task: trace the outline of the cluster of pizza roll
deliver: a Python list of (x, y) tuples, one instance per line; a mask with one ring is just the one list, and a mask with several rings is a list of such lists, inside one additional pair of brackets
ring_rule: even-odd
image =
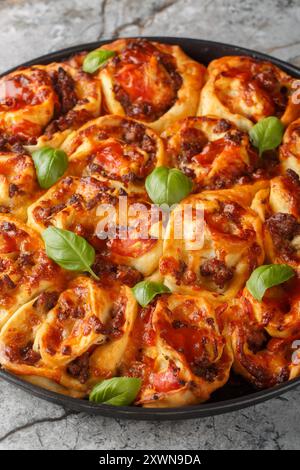
[[(144, 39), (121, 39), (98, 48), (110, 53), (107, 60), (91, 74), (82, 67), (88, 53), (82, 53), (63, 62), (20, 68), (0, 79), (0, 363), (2, 367), (37, 385), (76, 397), (86, 397), (94, 385), (105, 379), (118, 376), (140, 377), (143, 383), (134, 404), (147, 407), (176, 407), (208, 401), (212, 393), (226, 384), (234, 371), (258, 388), (270, 387), (299, 375), (300, 369), (293, 359), (294, 345), (300, 338), (300, 108), (293, 98), (296, 80), (273, 64), (248, 57), (223, 57), (213, 61), (206, 67), (186, 55), (178, 46), (150, 42)], [(93, 270), (98, 280), (86, 273), (69, 271), (59, 266), (47, 256), (42, 234), (49, 226), (71, 231), (88, 241), (96, 253)], [(166, 220), (160, 212), (154, 221), (148, 210), (153, 206), (145, 185), (147, 177), (158, 167), (175, 168), (190, 179), (191, 193), (170, 211)], [(63, 175), (47, 190), (40, 186), (32, 153), (45, 147), (61, 150), (67, 155), (68, 165)], [(267, 290), (260, 302), (252, 295), (246, 284), (254, 269), (267, 264), (285, 264), (296, 272), (292, 279)], [(283, 140), (279, 147), (261, 156), (248, 135), (256, 123), (269, 116), (276, 116), (285, 128)], [(142, 308), (131, 289), (143, 279), (161, 282), (169, 289)], [(201, 212), (201, 237), (197, 240), (175, 236), (176, 222), (183, 221), (185, 205), (191, 207), (192, 219)], [(107, 220), (107, 206), (114, 209), (114, 220)], [(108, 227), (113, 230), (114, 236), (106, 237)], [(143, 231), (137, 223), (143, 219)]]

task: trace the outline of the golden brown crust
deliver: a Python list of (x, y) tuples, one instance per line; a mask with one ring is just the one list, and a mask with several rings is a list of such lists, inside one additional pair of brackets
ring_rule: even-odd
[(208, 79), (201, 93), (198, 115), (205, 115), (212, 114), (232, 121), (241, 129), (247, 131), (259, 120), (268, 116), (278, 116), (285, 126), (300, 116), (300, 105), (293, 102), (292, 96), (295, 91), (294, 84), (295, 80), (271, 63), (260, 61), (244, 56), (228, 56), (212, 61), (208, 67)]

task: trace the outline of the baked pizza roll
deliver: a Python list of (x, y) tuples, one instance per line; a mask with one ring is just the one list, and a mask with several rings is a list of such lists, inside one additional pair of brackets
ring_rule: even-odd
[[(152, 224), (150, 204), (134, 195), (126, 199), (127, 192), (119, 185), (114, 185), (107, 180), (100, 180), (89, 176), (80, 178), (68, 176), (59, 181), (28, 209), (28, 224), (40, 233), (47, 227), (51, 225), (72, 231), (85, 238), (93, 245), (98, 253), (112, 263), (133, 267), (145, 275), (149, 275), (157, 268), (162, 249), (162, 241), (159, 237), (161, 232), (160, 227), (161, 223), (158, 219)], [(124, 201), (120, 196), (125, 197)]]
[[(214, 298), (219, 294), (220, 301), (234, 296), (248, 278), (253, 269), (262, 263), (264, 258), (261, 221), (257, 214), (245, 205), (240, 190), (221, 190), (219, 191), (208, 191), (188, 197), (177, 206), (171, 215), (166, 232), (163, 249), (163, 255), (160, 261), (160, 272), (164, 279), (164, 283), (173, 291), (191, 295), (207, 295)], [(190, 216), (185, 213), (190, 210)]]
[[(237, 299), (229, 306), (224, 315), (225, 328), (223, 332), (227, 339), (233, 352), (234, 360), (233, 367), (235, 371), (258, 388), (269, 388), (300, 375), (299, 365), (294, 361), (295, 340), (299, 346), (300, 335), (299, 324), (299, 316), (294, 309), (299, 309), (299, 302), (294, 295), (290, 300), (285, 296), (283, 290), (271, 288), (259, 307), (256, 302), (248, 292)], [(289, 310), (284, 312), (285, 307)]]
[(202, 298), (174, 294), (161, 297), (156, 303), (152, 304), (142, 311), (137, 320), (134, 332), (135, 343), (137, 348), (132, 358), (132, 362), (125, 356), (128, 362), (125, 374), (141, 376), (143, 382), (142, 389), (136, 400), (138, 404), (147, 407), (175, 407), (198, 403), (208, 400), (212, 392), (227, 382), (232, 362), (232, 357), (219, 330), (215, 313), (215, 307)]
[(300, 283), (299, 278), (295, 277), (284, 284), (267, 289), (261, 302), (256, 300), (245, 287), (243, 294), (245, 301), (258, 324), (263, 325), (265, 330), (269, 336), (276, 338), (286, 338), (293, 337), (300, 334)]
[(26, 221), (27, 217), (27, 209), (30, 204), (39, 197), (40, 191), (37, 183), (34, 165), (31, 157), (25, 153), (7, 152), (0, 152), (0, 214), (8, 213), (18, 217), (21, 221)]
[(60, 287), (64, 284), (65, 277), (60, 268), (46, 256), (43, 243), (39, 236), (31, 229), (27, 226), (11, 216), (7, 215), (0, 215), (0, 299), (0, 329), (10, 317), (19, 307), (33, 298), (40, 292), (46, 289), (54, 289)]
[(86, 393), (86, 386), (78, 384), (70, 377), (69, 381), (64, 379), (66, 376), (65, 371), (61, 369), (48, 367), (43, 361), (38, 349), (34, 344), (37, 332), (45, 320), (48, 312), (55, 304), (59, 293), (55, 291), (44, 291), (37, 297), (20, 307), (6, 323), (2, 329), (0, 335), (0, 358), (2, 367), (7, 370), (21, 376), (25, 380), (51, 390), (76, 397), (83, 397)]
[(169, 158), (169, 164), (180, 169), (193, 181), (195, 190), (211, 189), (213, 190), (231, 187), (237, 184), (245, 184), (269, 177), (274, 169), (272, 161), (259, 158), (257, 153), (250, 143), (248, 134), (239, 130), (228, 120), (205, 116), (199, 117), (189, 117), (175, 123), (162, 134), (166, 142), (166, 151)]
[(93, 384), (103, 379), (114, 375), (127, 347), (137, 310), (136, 303), (130, 288), (120, 285), (108, 287), (82, 276), (70, 282), (68, 289), (59, 294), (52, 291), (43, 292), (36, 298), (17, 310), (3, 328), (0, 335), (0, 352), (1, 362), (6, 369), (53, 390), (59, 387), (62, 392), (77, 396), (85, 396)]
[(87, 74), (82, 71), (82, 55), (69, 61), (44, 65), (38, 65), (23, 69), (19, 69), (5, 76), (0, 79), (0, 130), (8, 140), (13, 137), (29, 145), (35, 145), (38, 138), (38, 146), (49, 145), (58, 146), (63, 140), (71, 129), (78, 128), (88, 120), (100, 114), (101, 100), (101, 88), (98, 79)]
[(281, 165), (281, 169), (284, 174), (288, 169), (290, 169), (297, 173), (300, 177), (300, 118), (290, 124), (286, 130), (283, 138), (283, 142), (279, 150), (279, 156)]
[(115, 56), (107, 62), (99, 72), (106, 109), (108, 113), (131, 117), (145, 123), (160, 133), (172, 123), (181, 118), (196, 114), (199, 99), (199, 95), (205, 79), (205, 67), (190, 58), (177, 46), (162, 44), (141, 39), (121, 39), (103, 46), (99, 50), (109, 50), (115, 52)]
[(299, 176), (292, 170), (288, 169), (284, 176), (279, 176), (270, 180), (269, 187), (259, 191), (253, 200), (252, 207), (259, 215), (263, 222), (263, 235), (266, 258), (267, 262), (283, 264), (286, 263), (296, 268), (299, 266), (300, 258), (300, 185)]
[(69, 157), (68, 174), (78, 176), (102, 176), (112, 180), (121, 181), (129, 190), (144, 191), (144, 180), (153, 170), (157, 166), (161, 166), (165, 164), (163, 143), (153, 130), (140, 123), (130, 119), (112, 115), (108, 115), (89, 122), (77, 131), (73, 132), (66, 140), (62, 147)]
[(286, 127), (300, 115), (300, 105), (293, 102), (292, 95), (295, 91), (294, 85), (295, 80), (272, 63), (258, 60), (247, 56), (228, 56), (212, 61), (208, 67), (208, 79), (202, 91), (198, 113), (200, 115), (213, 115), (228, 119), (233, 122), (241, 129), (247, 131), (257, 122), (261, 119), (270, 116), (277, 116)]

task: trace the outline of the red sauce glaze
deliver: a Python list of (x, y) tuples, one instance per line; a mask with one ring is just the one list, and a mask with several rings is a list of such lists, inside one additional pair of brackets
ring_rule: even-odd
[[(120, 178), (125, 181), (135, 177), (145, 177), (147, 173), (145, 175), (145, 157), (138, 148), (131, 145), (130, 148), (117, 141), (110, 141), (99, 145), (96, 150), (92, 162), (92, 169), (101, 171), (110, 177), (116, 179)], [(135, 168), (129, 168), (132, 163)]]
[[(285, 85), (280, 82), (275, 70), (271, 65), (252, 60), (242, 58), (241, 65), (221, 73), (221, 76), (239, 80), (243, 85), (243, 93), (242, 98), (249, 108), (255, 103), (254, 94), (255, 94), (263, 98), (263, 113), (266, 115), (274, 115), (280, 117), (283, 113), (287, 104), (287, 95)], [(247, 117), (256, 120), (255, 115)]]
[(112, 253), (118, 255), (128, 257), (137, 258), (143, 255), (149, 251), (154, 248), (154, 247), (158, 240), (152, 239), (132, 239), (128, 238), (126, 239), (114, 239), (109, 241), (107, 245)]
[(0, 253), (2, 254), (6, 254), (15, 252), (19, 251), (18, 245), (15, 236), (11, 236), (7, 233), (0, 233)]
[(12, 133), (21, 137), (23, 136), (24, 138), (33, 137), (37, 137), (41, 134), (42, 130), (42, 128), (39, 124), (31, 122), (27, 120), (25, 120), (16, 125), (12, 125), (11, 128)]
[(219, 140), (211, 142), (206, 145), (201, 153), (196, 155), (192, 158), (192, 160), (198, 163), (203, 167), (208, 166), (213, 162), (217, 155), (223, 152), (226, 147), (226, 141), (223, 139), (219, 139)]
[(8, 76), (1, 80), (0, 85), (0, 111), (15, 111), (30, 106), (35, 106), (43, 102), (50, 94), (50, 89), (45, 87), (51, 87), (51, 82), (47, 74), (42, 71), (33, 71), (30, 76), (20, 74), (12, 77)]
[(45, 339), (47, 353), (51, 355), (55, 355), (56, 351), (58, 350), (60, 345), (62, 341), (62, 332), (63, 334), (62, 328), (61, 328), (57, 326), (50, 326), (49, 330)]
[(152, 385), (156, 392), (161, 393), (166, 393), (181, 388), (183, 384), (179, 377), (179, 371), (175, 364), (170, 363), (168, 370), (164, 372), (158, 373), (150, 373), (149, 379), (149, 383)]
[(163, 319), (159, 319), (158, 326), (160, 330), (160, 336), (175, 350), (183, 354), (189, 364), (202, 363), (206, 355), (205, 343), (206, 345), (210, 340), (207, 329), (203, 328), (197, 328), (196, 326), (182, 322), (178, 328), (174, 327), (176, 320), (172, 324)]
[(163, 115), (175, 102), (177, 96), (177, 92), (181, 85), (182, 81), (181, 77), (176, 70), (176, 64), (174, 58), (170, 55), (162, 52), (153, 45), (145, 40), (135, 40), (129, 42), (125, 48), (112, 61), (110, 65), (113, 69), (114, 88), (115, 96), (125, 109), (127, 115), (148, 121), (153, 121)]

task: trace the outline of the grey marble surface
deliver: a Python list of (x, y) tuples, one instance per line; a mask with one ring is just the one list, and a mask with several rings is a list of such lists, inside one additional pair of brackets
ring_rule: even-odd
[[(0, 0), (0, 72), (31, 58), (78, 43), (94, 41), (103, 37), (151, 34), (198, 37), (237, 44), (270, 53), (300, 66), (300, 0), (48, 0)], [(299, 389), (260, 405), (241, 411), (217, 417), (178, 422), (131, 422), (77, 414), (33, 397), (2, 381), (0, 385), (0, 449), (200, 449), (300, 449), (300, 402)]]

